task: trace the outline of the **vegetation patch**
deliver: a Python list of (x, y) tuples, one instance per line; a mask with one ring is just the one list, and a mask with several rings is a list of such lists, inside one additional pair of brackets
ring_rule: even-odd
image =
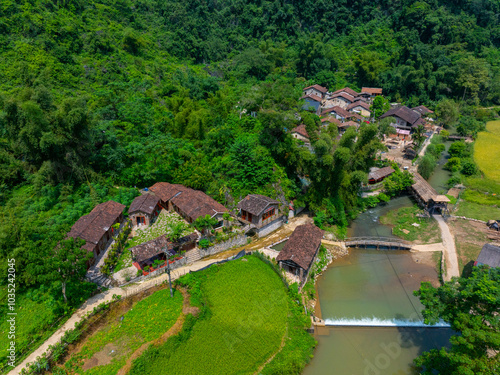
[(137, 228), (134, 236), (129, 242), (129, 246), (132, 247), (146, 242), (156, 238), (164, 234), (170, 234), (170, 228), (172, 228), (178, 223), (184, 223), (184, 228), (181, 234), (181, 237), (190, 234), (193, 230), (177, 213), (173, 212), (169, 212), (162, 210), (156, 221), (152, 225), (148, 227), (143, 229)]
[(458, 216), (463, 216), (469, 218), (486, 221), (493, 219), (500, 219), (500, 208), (495, 206), (488, 206), (481, 204), (476, 203), (463, 200), (459, 202), (458, 207), (454, 214)]
[[(182, 332), (161, 345), (149, 348), (143, 355), (134, 362), (130, 374), (163, 374), (166, 369), (175, 374), (234, 374), (253, 373), (280, 349), (290, 315), (294, 316), (294, 309), (281, 279), (270, 266), (256, 257), (250, 256), (218, 266), (213, 266), (206, 270), (184, 276), (178, 282), (188, 287), (191, 295), (191, 304), (200, 307), (201, 312), (196, 320), (188, 316)], [(303, 321), (297, 325), (305, 335), (309, 336), (304, 330), (305, 325)], [(312, 346), (309, 341), (307, 357)], [(305, 365), (306, 360), (302, 358), (303, 363), (301, 368)]]
[(119, 369), (125, 365), (127, 357), (140, 347), (144, 343), (158, 339), (163, 334), (175, 323), (181, 313), (183, 297), (180, 292), (174, 291), (173, 299), (168, 289), (162, 289), (138, 302), (126, 313), (99, 330), (86, 340), (79, 352), (71, 356), (65, 364), (57, 370), (60, 374), (79, 373), (85, 371), (85, 374), (113, 375), (117, 373)]
[(380, 218), (381, 223), (385, 225), (389, 225), (393, 227), (392, 231), (393, 235), (397, 236), (405, 240), (417, 243), (435, 243), (441, 241), (440, 230), (437, 222), (432, 218), (419, 217), (416, 215), (425, 213), (417, 205), (410, 207), (405, 207), (390, 211), (385, 215)]
[(487, 132), (480, 132), (475, 143), (474, 152), (474, 159), (480, 169), (485, 175), (485, 176), (494, 181), (500, 183), (500, 168), (498, 168), (498, 161), (500, 158), (500, 121), (489, 121), (486, 126)]

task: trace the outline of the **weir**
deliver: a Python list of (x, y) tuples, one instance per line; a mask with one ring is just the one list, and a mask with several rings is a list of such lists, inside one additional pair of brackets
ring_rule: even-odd
[(403, 327), (426, 328), (450, 328), (449, 324), (443, 321), (441, 321), (434, 325), (428, 325), (421, 321), (415, 321), (399, 319), (383, 319), (372, 317), (373, 318), (351, 319), (347, 318), (343, 319), (325, 319), (325, 326), (352, 327)]

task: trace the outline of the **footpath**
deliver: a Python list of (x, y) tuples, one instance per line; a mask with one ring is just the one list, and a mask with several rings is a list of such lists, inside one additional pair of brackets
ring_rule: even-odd
[(444, 281), (450, 281), (452, 277), (459, 277), (460, 275), (458, 261), (454, 238), (450, 231), (448, 226), (444, 218), (440, 215), (433, 215), (434, 219), (436, 219), (439, 225), (441, 231), (441, 235), (444, 248), (444, 258), (446, 266), (446, 274), (442, 276)]
[[(118, 295), (124, 298), (134, 295), (160, 284), (168, 279), (168, 274), (165, 273), (153, 279), (145, 280), (140, 283), (122, 287), (113, 287), (88, 299), (68, 320), (64, 325), (60, 327), (57, 331), (32, 353), (21, 363), (7, 374), (10, 375), (16, 375), (20, 374), (22, 369), (29, 363), (33, 362), (50, 348), (48, 346), (58, 343), (66, 331), (74, 328), (76, 323), (83, 319), (90, 312), (101, 303), (107, 303), (112, 301), (113, 295)], [(209, 259), (211, 260), (199, 261), (194, 263), (171, 271), (171, 279), (175, 280), (187, 273), (191, 271), (197, 271), (211, 264), (216, 263), (222, 259)]]

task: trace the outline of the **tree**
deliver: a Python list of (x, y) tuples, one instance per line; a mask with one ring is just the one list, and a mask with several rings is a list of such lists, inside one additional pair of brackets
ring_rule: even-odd
[(451, 348), (434, 349), (421, 355), (415, 360), (415, 364), (423, 368), (423, 374), (468, 374), (473, 375), (482, 374), (486, 375), (500, 373), (500, 321), (498, 313), (500, 309), (500, 268), (490, 268), (486, 266), (474, 267), (470, 277), (455, 278), (451, 281), (438, 288), (434, 288), (429, 282), (424, 282), (419, 290), (414, 292), (424, 306), (423, 315), (426, 324), (435, 324), (442, 320), (449, 323), (454, 331), (460, 333), (450, 338)]
[(418, 125), (413, 134), (412, 133), (412, 138), (417, 146), (419, 147), (421, 146), (425, 139), (425, 135), (423, 134), (425, 133), (425, 129), (423, 125)]
[(377, 96), (373, 101), (371, 108), (373, 112), (376, 119), (386, 112), (390, 109), (390, 105), (388, 100), (382, 96)]
[(384, 180), (384, 189), (388, 196), (394, 196), (398, 194), (410, 186), (414, 183), (413, 177), (409, 171), (405, 171), (401, 172), (398, 168), (397, 170)]
[(451, 157), (455, 157), (462, 158), (467, 156), (469, 152), (468, 147), (466, 143), (462, 141), (456, 141), (451, 144), (448, 151)]
[(430, 177), (436, 166), (436, 161), (432, 155), (425, 155), (420, 162), (418, 166), (418, 172), (424, 179), (428, 179)]
[(438, 118), (440, 124), (444, 126), (445, 128), (449, 128), (454, 125), (457, 121), (459, 117), (459, 111), (458, 104), (453, 101), (454, 100), (448, 99), (443, 99), (438, 103), (436, 107), (435, 112)]
[(463, 92), (462, 101), (466, 100), (466, 92), (469, 90), (470, 101), (477, 105), (479, 102), (478, 94), (481, 88), (487, 86), (489, 67), (485, 60), (476, 58), (472, 56), (469, 56), (458, 61), (458, 74), (457, 83), (464, 88)]
[(396, 128), (390, 124), (396, 124), (396, 120), (395, 118), (391, 116), (392, 117), (386, 117), (381, 120), (378, 122), (379, 132), (380, 136), (385, 135), (387, 136), (392, 134), (396, 134)]
[(210, 231), (218, 222), (217, 218), (213, 218), (208, 215), (208, 213), (205, 217), (201, 216), (196, 219), (193, 224), (194, 227), (199, 230), (203, 233), (209, 233)]
[(461, 159), (458, 157), (453, 157), (449, 158), (445, 165), (442, 167), (445, 169), (454, 172), (460, 170), (461, 164)]
[(450, 132), (444, 129), (438, 134), (443, 138), (443, 142), (444, 141), (448, 140), (449, 135), (450, 137)]
[(70, 238), (61, 241), (52, 251), (50, 255), (46, 260), (44, 274), (39, 276), (39, 282), (54, 281), (60, 281), (62, 285), (62, 292), (65, 302), (67, 302), (66, 289), (67, 283), (73, 281), (81, 281), (85, 277), (88, 261), (93, 258), (93, 253), (81, 248), (85, 244), (85, 240)]

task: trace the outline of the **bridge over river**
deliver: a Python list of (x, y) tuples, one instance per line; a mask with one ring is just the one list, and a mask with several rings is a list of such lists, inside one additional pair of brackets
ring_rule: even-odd
[(344, 243), (346, 247), (371, 248), (379, 249), (400, 250), (411, 250), (413, 246), (411, 242), (396, 238), (384, 237), (352, 237), (346, 239)]

